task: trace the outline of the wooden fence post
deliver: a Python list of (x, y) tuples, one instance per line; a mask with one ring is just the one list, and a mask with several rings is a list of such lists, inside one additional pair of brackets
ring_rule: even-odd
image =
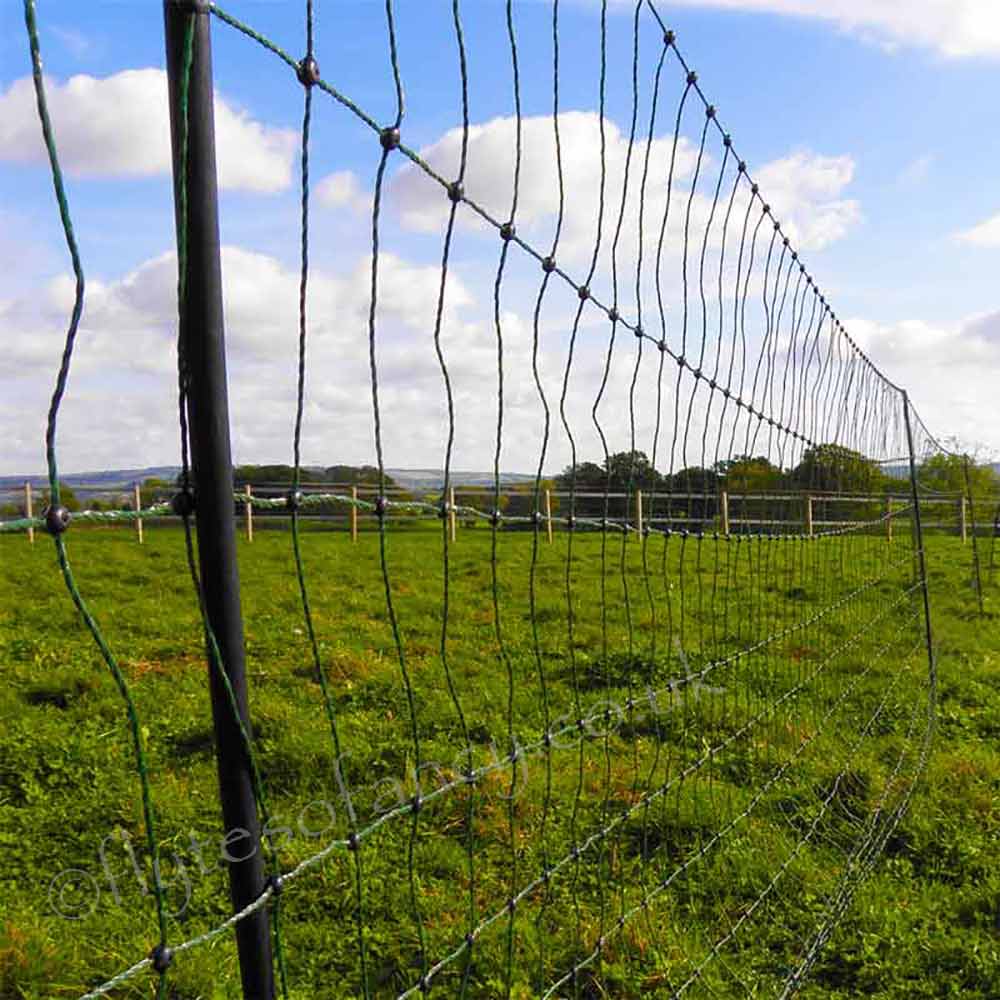
[[(141, 495), (139, 482), (134, 482), (134, 503), (137, 514), (141, 512)], [(136, 531), (138, 542), (141, 546), (144, 540), (143, 535), (143, 522), (141, 517), (136, 517)]]
[(722, 490), (720, 497), (720, 504), (721, 526), (723, 536), (728, 537), (730, 533), (729, 506), (729, 499), (727, 490)]
[[(30, 481), (26, 481), (24, 485), (25, 503), (25, 512), (26, 518), (31, 519), (33, 515), (32, 489)], [(29, 524), (27, 531), (29, 543), (34, 544), (35, 537), (34, 532), (34, 527)]]
[(637, 489), (635, 496), (636, 510), (636, 525), (638, 533), (641, 537), (643, 530), (643, 512), (642, 491)]
[(252, 485), (248, 482), (245, 487), (246, 499), (245, 503), (246, 519), (246, 534), (248, 542), (253, 542), (253, 518), (252, 495)]
[(552, 519), (551, 492), (547, 487), (544, 492), (544, 500), (548, 542), (551, 544), (553, 541), (553, 526)]
[(449, 518), (450, 540), (455, 543), (457, 535), (457, 519), (455, 505), (455, 494), (454, 487), (449, 487), (449, 497), (448, 501), (449, 509)]
[(351, 486), (351, 496), (352, 502), (349, 514), (350, 530), (352, 542), (356, 543), (358, 539), (358, 511), (356, 503), (358, 496), (357, 485)]
[(961, 538), (963, 543), (966, 543), (968, 539), (967, 526), (967, 498), (963, 495), (960, 499), (959, 505), (960, 511), (960, 520)]
[(813, 498), (810, 496), (805, 496), (805, 521), (806, 533), (808, 537), (813, 537)]

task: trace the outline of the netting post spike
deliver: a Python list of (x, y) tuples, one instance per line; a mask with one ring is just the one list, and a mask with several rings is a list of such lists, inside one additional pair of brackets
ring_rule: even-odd
[(930, 712), (936, 711), (936, 664), (934, 652), (930, 605), (921, 517), (921, 509), (918, 485), (916, 460), (908, 395), (904, 389), (902, 395), (904, 421), (908, 448), (911, 500), (913, 507), (913, 542), (916, 552), (916, 562), (922, 594), (924, 611), (925, 633), (931, 691)]
[[(252, 736), (249, 717), (238, 565), (223, 314), (215, 147), (209, 5), (197, 0), (163, 0), (178, 254), (185, 262), (185, 294), (180, 313), (180, 340), (186, 354), (189, 383), (187, 402), (193, 476), (197, 491), (196, 522), (199, 562), (206, 618), (217, 642), (222, 665), (235, 699), (234, 713), (219, 669), (209, 659), (209, 678), (224, 829), (248, 834), (239, 860), (229, 860), (230, 890), (234, 911), (242, 909), (259, 897), (265, 886), (264, 859), (250, 763), (239, 724)], [(244, 1000), (273, 1000), (275, 989), (268, 907), (261, 907), (235, 926)], [(182, 99), (187, 31), (193, 31), (188, 93), (186, 177), (184, 177)], [(181, 238), (186, 231), (185, 253), (181, 253)]]

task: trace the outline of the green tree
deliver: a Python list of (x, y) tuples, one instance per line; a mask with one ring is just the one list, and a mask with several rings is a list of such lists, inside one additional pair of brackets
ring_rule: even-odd
[[(82, 509), (80, 501), (75, 492), (69, 485), (64, 482), (60, 481), (59, 485), (60, 497), (60, 504), (71, 512), (77, 512)], [(51, 505), (51, 493), (47, 490), (42, 492), (40, 508), (42, 511)]]
[[(151, 477), (143, 481), (140, 485), (140, 506), (145, 509), (172, 496), (175, 491), (174, 485), (168, 481), (161, 478)], [(130, 507), (131, 503), (124, 504)]]
[(715, 470), (728, 490), (732, 492), (747, 493), (763, 493), (780, 489), (782, 479), (782, 470), (763, 456), (752, 457), (747, 455), (740, 455), (728, 460), (721, 461), (715, 465)]
[(966, 463), (968, 461), (968, 491), (975, 497), (994, 494), (1000, 491), (1000, 482), (994, 469), (989, 465), (978, 465), (972, 460), (963, 455), (946, 453), (936, 453), (920, 464), (917, 469), (917, 479), (919, 486), (935, 492), (967, 494)]
[(858, 452), (837, 444), (828, 443), (813, 446), (805, 451), (799, 464), (791, 471), (791, 479), (800, 490), (807, 491), (872, 494), (882, 492), (893, 482), (883, 472), (877, 463)]

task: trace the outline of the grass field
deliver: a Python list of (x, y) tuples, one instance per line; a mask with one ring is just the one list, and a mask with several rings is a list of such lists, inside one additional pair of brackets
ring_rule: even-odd
[[(462, 531), (450, 551), (449, 617), (442, 660), (442, 538), (433, 528), (388, 533), (390, 583), (420, 735), (420, 791), (433, 799), (412, 813), (415, 756), (406, 686), (385, 601), (377, 535), (308, 532), (302, 541), (322, 658), (336, 706), (343, 754), (338, 768), (312, 663), (286, 531), (263, 531), (240, 551), (252, 710), (281, 868), (287, 871), (351, 829), (341, 778), (362, 831), (360, 858), (367, 981), (372, 996), (395, 996), (417, 985), (424, 967), (455, 953), (431, 982), (436, 995), (484, 997), (538, 997), (580, 964), (553, 997), (773, 996), (839, 906), (842, 887), (858, 890), (801, 993), (807, 997), (1000, 997), (1000, 752), (1000, 637), (989, 599), (982, 619), (969, 584), (969, 548), (948, 537), (928, 540), (938, 673), (938, 729), (927, 769), (897, 827), (921, 760), (929, 704), (921, 596), (915, 588), (909, 534), (781, 540), (649, 539), (645, 551), (636, 539), (578, 533), (536, 546), (529, 532), (498, 533), (498, 646), (488, 528)], [(65, 594), (48, 538), (0, 537), (0, 840), (0, 996), (22, 998), (77, 997), (147, 954), (158, 939), (133, 754), (120, 694)], [(148, 759), (174, 944), (225, 920), (227, 897), (203, 646), (179, 531), (150, 528), (143, 548), (123, 529), (71, 531), (67, 543), (80, 586), (118, 655), (136, 702)], [(338, 847), (281, 895), (280, 927), (292, 998), (362, 996), (354, 854)], [(168, 995), (185, 1000), (240, 996), (231, 933), (177, 956)], [(147, 969), (111, 996), (153, 997), (156, 979)], [(480, 779), (471, 787), (459, 781), (468, 754), (459, 709)], [(460, 949), (466, 932), (489, 918), (471, 951)], [(510, 768), (511, 733), (522, 751)]]

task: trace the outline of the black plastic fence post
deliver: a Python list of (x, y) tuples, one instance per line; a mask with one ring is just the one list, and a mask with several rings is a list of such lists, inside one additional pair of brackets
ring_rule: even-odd
[[(165, 34), (173, 159), (176, 220), (180, 236), (181, 105), (180, 94), (186, 29), (193, 18), (193, 60), (190, 73), (188, 126), (186, 299), (180, 319), (180, 333), (190, 368), (189, 413), (192, 465), (196, 494), (196, 520), (199, 560), (207, 619), (214, 633), (244, 726), (250, 733), (236, 541), (221, 280), (209, 15), (205, 0), (164, 0)], [(224, 829), (231, 842), (229, 869), (231, 896), (235, 911), (244, 908), (262, 893), (265, 883), (259, 824), (248, 757), (223, 684), (210, 661), (209, 673)], [(264, 906), (235, 926), (244, 1000), (273, 1000), (274, 983), (268, 910)]]
[(929, 681), (931, 689), (931, 712), (935, 711), (937, 682), (936, 661), (933, 641), (932, 624), (919, 492), (918, 488), (916, 458), (912, 429), (908, 394), (903, 390), (902, 396), (904, 423), (908, 449), (911, 496), (913, 507), (913, 538), (916, 555), (917, 583), (921, 586), (924, 613), (925, 635), (929, 669)]

